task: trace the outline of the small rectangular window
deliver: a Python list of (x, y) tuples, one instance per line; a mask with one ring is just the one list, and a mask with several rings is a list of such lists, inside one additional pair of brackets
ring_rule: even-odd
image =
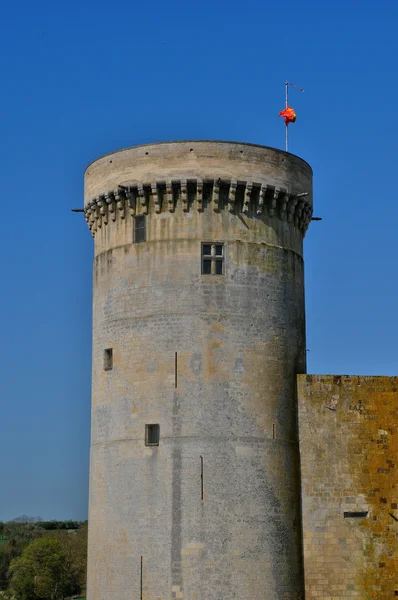
[(146, 241), (146, 219), (145, 215), (138, 215), (133, 218), (133, 243), (138, 243)]
[(145, 445), (150, 446), (158, 446), (159, 444), (160, 432), (160, 426), (157, 424), (150, 424), (145, 426)]
[(368, 511), (359, 512), (359, 511), (357, 512), (344, 512), (344, 518), (366, 518), (368, 514)]
[(202, 246), (202, 274), (220, 275), (224, 275), (224, 244), (219, 243), (215, 244), (203, 243)]
[(114, 349), (110, 348), (104, 350), (104, 370), (112, 370), (113, 368), (113, 350)]

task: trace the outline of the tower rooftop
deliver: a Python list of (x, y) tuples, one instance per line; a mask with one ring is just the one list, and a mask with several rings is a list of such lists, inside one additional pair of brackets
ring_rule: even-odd
[(102, 159), (117, 153), (133, 149), (134, 149), (172, 144), (194, 144), (198, 143), (215, 144), (223, 144), (244, 146), (256, 148), (261, 148), (275, 151), (284, 155), (293, 156), (305, 163), (312, 172), (312, 169), (308, 162), (297, 155), (280, 149), (265, 145), (245, 142), (222, 140), (201, 140), (197, 139), (195, 140), (174, 140), (159, 142), (152, 142), (130, 146), (107, 153), (96, 158), (87, 165), (86, 170), (94, 163)]

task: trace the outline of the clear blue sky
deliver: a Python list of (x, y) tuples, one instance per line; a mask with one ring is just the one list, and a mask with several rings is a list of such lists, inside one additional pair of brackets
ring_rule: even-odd
[(0, 348), (1, 436), (0, 519), (6, 520), (22, 513), (50, 518), (87, 518), (91, 351), (91, 269), (93, 244), (83, 216), (69, 212), (83, 203), (83, 171), (89, 162), (105, 152), (140, 143), (181, 139), (223, 139), (284, 147), (284, 124), (277, 114), (283, 108), (285, 78), (305, 88), (305, 94), (291, 92), (291, 103), (299, 115), (291, 130), (291, 151), (307, 160), (314, 168), (315, 213), (324, 221), (312, 224), (305, 240), (308, 370), (315, 373), (397, 374), (397, 231), (396, 144), (398, 129), (396, 117), (398, 45), (396, 31), (398, 8), (397, 0), (320, 2), (313, 0), (222, 2), (217, 0), (152, 2), (71, 0), (64, 2), (23, 0), (3, 5), (1, 17), (0, 58), (1, 73), (0, 126), (2, 292), (0, 298), (2, 341)]

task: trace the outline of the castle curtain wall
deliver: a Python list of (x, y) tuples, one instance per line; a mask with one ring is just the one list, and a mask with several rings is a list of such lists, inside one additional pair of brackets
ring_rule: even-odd
[(398, 596), (398, 580), (397, 547), (398, 525), (396, 464), (398, 459), (397, 428), (398, 418), (398, 378), (319, 375), (303, 375), (298, 377), (299, 419), (305, 579), (306, 599), (333, 599), (348, 598), (384, 600)]

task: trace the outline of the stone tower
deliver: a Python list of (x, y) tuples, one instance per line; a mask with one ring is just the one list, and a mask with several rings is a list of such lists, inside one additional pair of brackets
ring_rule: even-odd
[(297, 600), (303, 597), (298, 467), (296, 374), (305, 372), (305, 321), (302, 244), (312, 213), (312, 171), (308, 164), (296, 156), (268, 147), (229, 142), (185, 141), (139, 146), (111, 153), (93, 162), (85, 172), (85, 216), (95, 240), (93, 319), (93, 381), (89, 529), (88, 600)]

